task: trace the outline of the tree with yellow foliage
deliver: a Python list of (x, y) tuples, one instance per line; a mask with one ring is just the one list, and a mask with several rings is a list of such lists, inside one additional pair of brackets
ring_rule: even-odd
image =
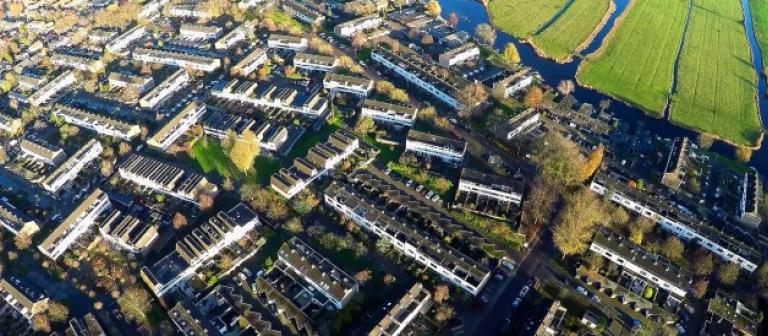
[(253, 165), (255, 158), (259, 155), (260, 149), (259, 143), (254, 132), (250, 130), (246, 130), (242, 135), (242, 139), (237, 139), (234, 143), (229, 153), (229, 156), (233, 163), (241, 172), (246, 173)]
[(602, 162), (604, 155), (604, 147), (601, 143), (591, 152), (587, 159), (586, 163), (581, 167), (580, 174), (580, 180), (585, 181), (589, 179), (599, 168)]
[(430, 0), (425, 6), (425, 10), (428, 15), (435, 17), (439, 16), (442, 10), (440, 5), (437, 0)]

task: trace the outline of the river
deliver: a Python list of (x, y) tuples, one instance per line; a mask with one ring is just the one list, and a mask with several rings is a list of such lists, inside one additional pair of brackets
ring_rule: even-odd
[[(578, 86), (573, 94), (578, 101), (598, 106), (599, 102), (604, 99), (611, 101), (610, 111), (624, 123), (634, 126), (641, 124), (653, 134), (665, 137), (675, 137), (686, 136), (692, 139), (696, 139), (696, 132), (676, 126), (666, 120), (653, 118), (647, 115), (637, 108), (616, 100), (593, 89)], [(575, 80), (575, 73), (581, 61), (578, 57), (573, 62), (562, 64), (538, 56), (530, 45), (519, 42), (513, 36), (497, 30), (496, 48), (501, 49), (506, 44), (511, 42), (517, 46), (523, 64), (532, 67), (542, 75), (544, 84), (555, 87), (563, 80)], [(477, 25), (484, 23), (490, 24), (490, 19), (483, 5), (474, 0), (440, 0), (443, 15), (447, 16), (450, 12), (456, 12), (460, 18), (457, 29), (466, 31), (473, 34)], [(763, 66), (760, 57), (760, 50), (755, 39), (751, 23), (751, 17), (747, 0), (743, 0), (742, 4), (744, 8), (748, 39), (753, 52), (753, 62), (760, 78), (758, 85), (760, 110), (763, 121), (768, 122), (768, 103), (766, 99), (766, 81), (761, 75)], [(617, 19), (627, 7), (629, 0), (614, 0), (616, 10), (607, 23), (588, 47), (581, 53), (587, 55), (596, 51), (600, 46)], [(768, 146), (762, 146), (759, 150), (755, 151), (750, 162), (762, 174), (768, 174)], [(717, 141), (710, 150), (733, 158), (733, 147)]]

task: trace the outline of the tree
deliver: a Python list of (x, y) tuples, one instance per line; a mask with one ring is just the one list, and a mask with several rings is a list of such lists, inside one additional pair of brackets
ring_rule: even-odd
[(643, 325), (637, 333), (638, 336), (676, 336), (677, 332), (672, 326), (667, 325), (660, 321), (653, 321)]
[(409, 101), (409, 97), (406, 91), (402, 89), (397, 88), (390, 91), (389, 96), (392, 100), (405, 103)]
[(521, 225), (523, 231), (528, 238), (533, 238), (543, 224), (548, 223), (553, 216), (555, 204), (559, 198), (559, 194), (548, 181), (539, 175), (535, 179), (532, 185), (528, 198), (524, 201), (523, 205)]
[(655, 224), (652, 220), (642, 216), (635, 219), (629, 226), (629, 240), (634, 243), (642, 246), (645, 234), (651, 232)]
[(285, 229), (292, 233), (297, 234), (304, 231), (304, 227), (299, 218), (294, 217), (289, 220), (285, 223)]
[(315, 194), (308, 190), (309, 189), (305, 189), (294, 197), (291, 201), (292, 208), (295, 212), (301, 215), (308, 213), (318, 205), (319, 201), (315, 195)]
[(735, 158), (739, 161), (743, 163), (750, 161), (752, 153), (752, 151), (750, 148), (743, 146), (737, 146), (735, 150)]
[(60, 303), (55, 302), (51, 302), (48, 306), (47, 314), (50, 320), (51, 321), (56, 323), (65, 322), (69, 315), (69, 311), (68, 307)]
[(224, 137), (221, 141), (221, 146), (224, 151), (228, 153), (232, 148), (237, 140), (238, 140), (238, 136), (236, 132), (232, 129), (228, 129), (230, 130), (227, 130)]
[(427, 106), (419, 111), (418, 115), (420, 119), (425, 120), (432, 122), (436, 118), (437, 114), (435, 108), (432, 106)]
[(582, 167), (580, 173), (580, 177), (581, 181), (586, 181), (599, 169), (603, 159), (604, 155), (604, 147), (601, 143), (592, 151), (588, 157), (586, 163)]
[(438, 304), (441, 304), (449, 298), (450, 292), (449, 288), (446, 284), (441, 284), (436, 286), (433, 292), (433, 301)]
[(719, 281), (723, 284), (728, 285), (732, 285), (738, 280), (740, 273), (740, 269), (738, 265), (731, 262), (721, 264), (718, 270), (717, 277)]
[(760, 290), (764, 291), (768, 291), (768, 263), (763, 263), (757, 270), (754, 274), (755, 274), (755, 283)]
[(378, 93), (383, 94), (390, 94), (388, 93), (395, 89), (395, 87), (391, 82), (384, 80), (380, 80), (375, 83), (375, 89)]
[(451, 12), (448, 17), (447, 20), (449, 26), (455, 28), (457, 25), (459, 21), (459, 18), (456, 12)]
[(356, 51), (364, 47), (367, 41), (367, 38), (365, 34), (361, 32), (358, 32), (352, 37), (351, 44), (354, 50)]
[(555, 132), (550, 132), (544, 137), (538, 140), (534, 145), (536, 149), (536, 154), (533, 158), (538, 165), (540, 171), (543, 178), (551, 182), (553, 186), (566, 187), (575, 185), (579, 183), (579, 172), (583, 163), (577, 145), (572, 141)]
[(270, 18), (267, 18), (262, 21), (262, 27), (264, 27), (267, 31), (272, 32), (274, 32), (278, 30), (278, 28), (275, 22)]
[(120, 144), (118, 146), (118, 153), (121, 157), (130, 153), (132, 149), (130, 145), (131, 144), (129, 144), (125, 142), (120, 142)]
[(46, 333), (46, 334), (51, 332), (51, 328), (50, 323), (48, 317), (44, 314), (37, 314), (32, 317), (31, 325), (33, 330), (39, 332)]
[(205, 193), (201, 193), (198, 197), (198, 203), (201, 210), (206, 211), (211, 210), (214, 204), (214, 202), (213, 197), (209, 194)]
[(443, 322), (446, 321), (451, 318), (455, 315), (454, 309), (450, 306), (445, 304), (442, 304), (437, 307), (435, 311), (435, 320), (439, 322)]
[(538, 106), (542, 102), (543, 98), (543, 92), (541, 88), (537, 87), (533, 87), (527, 92), (524, 98), (524, 105), (529, 108)]
[(697, 137), (697, 142), (700, 147), (705, 150), (708, 150), (714, 143), (715, 139), (711, 135), (704, 133), (699, 133)]
[(357, 282), (361, 283), (365, 283), (371, 279), (372, 274), (371, 270), (366, 269), (356, 273), (353, 277)]
[(562, 80), (558, 85), (557, 89), (563, 96), (567, 96), (575, 90), (575, 85), (573, 81), (571, 80)]
[(59, 128), (61, 139), (65, 140), (78, 134), (80, 129), (76, 126), (72, 125), (64, 125)]
[(714, 262), (712, 254), (702, 249), (698, 249), (694, 254), (693, 259), (693, 263), (692, 267), (695, 274), (701, 276), (709, 276), (714, 270)]
[(142, 324), (146, 321), (147, 316), (146, 315), (149, 309), (149, 302), (150, 298), (148, 292), (139, 286), (134, 286), (126, 289), (124, 293), (117, 301), (120, 311), (128, 320)]
[(184, 227), (188, 224), (187, 219), (184, 215), (178, 212), (176, 212), (173, 217), (172, 220), (172, 224), (174, 228), (178, 230)]
[(394, 275), (390, 274), (386, 274), (383, 278), (383, 283), (386, 285), (390, 285), (396, 282), (396, 278)]
[(291, 77), (295, 75), (296, 74), (296, 70), (294, 66), (292, 65), (286, 65), (284, 69), (284, 75), (287, 77)]
[(14, 241), (17, 248), (20, 250), (26, 249), (30, 247), (32, 243), (32, 239), (31, 238), (28, 234), (24, 233), (20, 233), (14, 237)]
[(376, 127), (374, 122), (372, 118), (368, 117), (362, 117), (356, 124), (354, 128), (354, 131), (359, 134), (366, 134), (375, 131)]
[(475, 30), (475, 33), (479, 42), (490, 46), (494, 46), (493, 45), (496, 39), (496, 33), (492, 26), (488, 24), (483, 23), (478, 25)]
[(515, 45), (512, 43), (507, 43), (503, 51), (503, 56), (505, 60), (509, 63), (517, 65), (521, 60), (519, 52)]
[(259, 143), (254, 132), (250, 130), (243, 131), (242, 139), (236, 141), (229, 152), (229, 156), (235, 166), (242, 172), (247, 173), (252, 166), (255, 159), (259, 154), (260, 150)]
[(704, 279), (698, 279), (693, 282), (693, 283), (691, 288), (693, 296), (698, 299), (702, 298), (706, 295), (708, 288), (709, 281), (708, 281)]
[(553, 234), (553, 241), (558, 249), (564, 256), (568, 256), (583, 253), (586, 249), (590, 240), (591, 240), (594, 228), (606, 221), (609, 217), (603, 203), (589, 190), (585, 188), (581, 188), (580, 190), (573, 194), (566, 197), (565, 206), (558, 215)]
[(425, 4), (425, 12), (429, 15), (434, 17), (438, 17), (440, 14), (442, 10), (440, 5), (438, 1), (436, 0), (431, 0)]
[(263, 64), (257, 71), (257, 76), (259, 80), (266, 80), (269, 76), (271, 72), (271, 70), (268, 64)]
[(606, 110), (610, 107), (611, 103), (611, 101), (607, 99), (602, 99), (599, 103), (599, 107), (601, 111), (601, 112)]
[(451, 182), (447, 179), (440, 177), (441, 178), (437, 178), (434, 182), (434, 187), (436, 191), (440, 194), (443, 194), (447, 192), (452, 186), (452, 182)]
[(664, 242), (661, 249), (661, 254), (672, 261), (676, 261), (681, 259), (684, 251), (684, 247), (681, 241), (675, 237), (669, 236)]

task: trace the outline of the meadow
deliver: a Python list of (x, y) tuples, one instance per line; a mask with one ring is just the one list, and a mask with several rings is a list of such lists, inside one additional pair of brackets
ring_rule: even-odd
[(560, 16), (540, 33), (533, 36), (530, 40), (542, 56), (560, 61), (568, 61), (575, 54), (587, 47), (602, 24), (612, 7), (612, 0), (574, 0)]
[(768, 0), (749, 0), (749, 3), (755, 32), (759, 46), (762, 51), (762, 56), (764, 67), (768, 62)]
[(674, 77), (674, 65), (682, 38), (687, 14), (687, 0), (632, 0), (629, 6), (617, 21), (598, 52), (588, 57), (580, 66), (577, 77), (581, 84), (597, 89), (619, 99), (638, 106), (650, 114), (661, 116), (667, 101)]
[(684, 46), (681, 52), (678, 71), (678, 84), (672, 98), (670, 118), (676, 124), (715, 135), (740, 145), (755, 145), (760, 136), (762, 128), (759, 121), (756, 100), (756, 83), (757, 77), (751, 59), (751, 53), (743, 23), (744, 18), (740, 2), (736, 0), (694, 0), (689, 26), (686, 33)]
[(529, 37), (545, 24), (549, 22), (560, 10), (567, 2), (566, 0), (491, 0), (488, 5), (488, 11), (494, 26), (503, 31), (518, 38), (525, 38)]

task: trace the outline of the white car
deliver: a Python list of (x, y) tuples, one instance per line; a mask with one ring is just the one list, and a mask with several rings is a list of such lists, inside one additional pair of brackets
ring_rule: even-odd
[(588, 293), (586, 289), (580, 286), (579, 285), (576, 289), (577, 292), (583, 295), (588, 296)]
[(524, 286), (521, 290), (519, 294), (519, 296), (520, 298), (525, 297), (528, 293), (530, 289), (530, 287), (526, 286)]

